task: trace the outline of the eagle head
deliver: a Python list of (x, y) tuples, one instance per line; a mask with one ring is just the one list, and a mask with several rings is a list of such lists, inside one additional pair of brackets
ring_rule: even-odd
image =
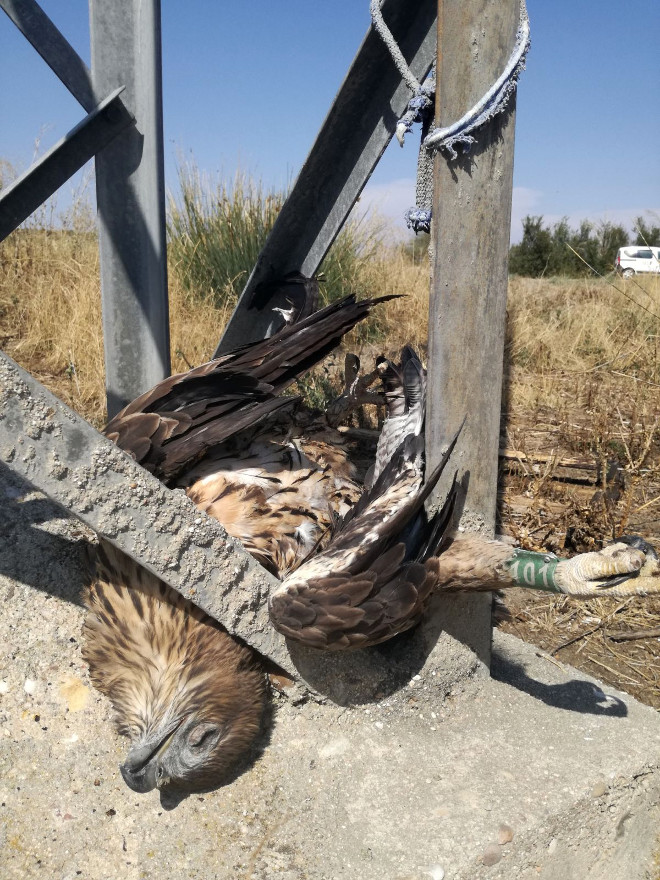
[(162, 680), (160, 689), (141, 696), (142, 708), (148, 709), (140, 718), (139, 731), (119, 769), (128, 787), (138, 792), (146, 792), (155, 788), (188, 792), (214, 789), (229, 778), (232, 771), (244, 759), (260, 729), (265, 697), (264, 675), (256, 667), (247, 649), (237, 646), (225, 633), (215, 630), (229, 642), (229, 653), (233, 655), (236, 647), (247, 654), (244, 665), (228, 662), (227, 650), (220, 650), (204, 658), (203, 668), (178, 671), (178, 683)]
[(113, 702), (118, 730), (133, 741), (120, 770), (125, 781), (133, 791), (146, 792), (155, 788), (180, 793), (213, 789), (228, 779), (233, 769), (244, 760), (259, 731), (266, 698), (265, 676), (250, 650), (233, 639), (206, 614), (109, 545), (102, 545), (98, 552), (96, 581), (86, 591), (85, 600), (89, 613), (85, 622), (85, 655), (93, 683)]

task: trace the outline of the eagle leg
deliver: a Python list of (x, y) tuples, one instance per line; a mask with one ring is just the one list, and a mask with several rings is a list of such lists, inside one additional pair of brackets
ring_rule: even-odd
[(359, 375), (360, 361), (356, 354), (347, 353), (345, 358), (344, 375), (344, 389), (341, 395), (328, 405), (326, 412), (326, 418), (330, 427), (337, 427), (351, 411), (367, 404), (384, 405), (385, 399), (382, 393), (368, 390), (377, 379), (381, 379), (386, 368), (386, 363), (378, 363), (374, 370), (362, 376)]
[(653, 548), (644, 541), (644, 547), (628, 539), (623, 539), (600, 550), (579, 555), (569, 559), (558, 559), (555, 555), (516, 550), (504, 542), (486, 539), (477, 535), (458, 535), (437, 559), (438, 588), (444, 591), (485, 591), (519, 587), (542, 590), (582, 599), (599, 598), (625, 598), (635, 595), (660, 594), (660, 562)]

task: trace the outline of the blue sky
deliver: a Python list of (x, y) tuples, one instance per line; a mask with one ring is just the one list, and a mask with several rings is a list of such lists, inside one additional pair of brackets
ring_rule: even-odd
[[(542, 214), (551, 222), (567, 215), (574, 223), (583, 218), (619, 220), (629, 226), (633, 217), (647, 211), (651, 221), (660, 222), (660, 18), (656, 0), (527, 0), (532, 26), (532, 48), (519, 86), (514, 180), (513, 240), (520, 236), (520, 219), (525, 213)], [(270, 186), (283, 187), (298, 171), (369, 24), (368, 0), (338, 0), (323, 4), (304, 0), (256, 1), (240, 4), (201, 0), (186, 3), (163, 0), (163, 74), (167, 187), (175, 189), (177, 156), (193, 157), (200, 169), (232, 177), (238, 166)], [(0, 91), (0, 155), (22, 169), (32, 161), (35, 141), (46, 150), (85, 114), (6, 17), (0, 14), (0, 69), (4, 88)], [(404, 150), (392, 143), (374, 174), (361, 204), (375, 204), (402, 229), (401, 213), (413, 203), (417, 136), (408, 136)], [(40, 4), (89, 64), (88, 0), (44, 0)], [(71, 197), (64, 191), (59, 204)]]

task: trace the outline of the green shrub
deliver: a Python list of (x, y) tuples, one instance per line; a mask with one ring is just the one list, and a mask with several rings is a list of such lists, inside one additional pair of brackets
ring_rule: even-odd
[(220, 306), (237, 297), (244, 285), (283, 202), (283, 194), (264, 191), (261, 185), (240, 174), (236, 175), (231, 185), (204, 177), (195, 166), (186, 165), (179, 168), (180, 196), (178, 200), (170, 196), (168, 223), (170, 260), (186, 288), (203, 297), (210, 297)]
[[(168, 223), (170, 261), (185, 287), (201, 297), (211, 297), (218, 306), (237, 301), (285, 199), (285, 192), (265, 189), (261, 183), (243, 174), (237, 174), (231, 184), (202, 174), (194, 165), (188, 164), (179, 167), (180, 195), (176, 198), (170, 195)], [(381, 229), (376, 223), (366, 222), (364, 218), (347, 222), (320, 267), (321, 295), (324, 302), (331, 302), (350, 293), (364, 296), (369, 293), (365, 267), (381, 246)]]
[(526, 216), (523, 221), (523, 237), (520, 243), (511, 247), (509, 257), (509, 270), (511, 274), (532, 277), (556, 276), (579, 277), (592, 275), (594, 270), (597, 274), (605, 275), (612, 271), (617, 250), (629, 242), (629, 236), (624, 227), (605, 221), (598, 224), (583, 220), (577, 229), (572, 229), (565, 218), (551, 227), (545, 224), (542, 216)]

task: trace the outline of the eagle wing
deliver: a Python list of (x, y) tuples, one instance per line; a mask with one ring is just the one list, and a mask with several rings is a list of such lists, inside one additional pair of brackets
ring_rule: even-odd
[(430, 595), (438, 583), (438, 555), (451, 523), (456, 495), (455, 480), (441, 509), (431, 519), (426, 516), (424, 503), (436, 485), (448, 461), (458, 436), (454, 437), (436, 469), (424, 485), (423, 438), (409, 434), (370, 489), (365, 492), (340, 525), (327, 548), (299, 567), (270, 597), (269, 610), (273, 625), (285, 635), (311, 647), (333, 650), (364, 647), (379, 643), (415, 625), (423, 613)]
[(295, 406), (295, 398), (279, 398), (280, 393), (326, 356), (353, 326), (368, 315), (373, 305), (393, 297), (385, 297), (356, 301), (354, 296), (349, 296), (281, 330), (270, 338), (244, 346), (187, 372), (171, 376), (130, 403), (108, 423), (104, 433), (146, 468), (168, 484), (186, 469), (205, 455), (207, 451), (243, 429), (256, 424), (281, 410)]
[(423, 440), (425, 372), (412, 349), (404, 349), (400, 365), (387, 364), (383, 372), (388, 411), (378, 448), (376, 467), (361, 497), (343, 453), (323, 438), (313, 436), (292, 440), (286, 431), (249, 431), (246, 442), (237, 438), (240, 432), (292, 405), (292, 399), (276, 396), (336, 346), (342, 335), (368, 314), (378, 298), (357, 302), (351, 296), (281, 330), (276, 336), (244, 347), (184, 374), (166, 380), (128, 406), (109, 425), (106, 433), (167, 483), (184, 487), (198, 507), (218, 519), (262, 564), (284, 580), (270, 600), (270, 615), (279, 631), (306, 644), (335, 650), (378, 643), (414, 625), (422, 614), (428, 598), (437, 583), (437, 555), (451, 519), (455, 489), (437, 515), (428, 519), (423, 506), (440, 476), (455, 442), (451, 444), (440, 465), (424, 486)]

